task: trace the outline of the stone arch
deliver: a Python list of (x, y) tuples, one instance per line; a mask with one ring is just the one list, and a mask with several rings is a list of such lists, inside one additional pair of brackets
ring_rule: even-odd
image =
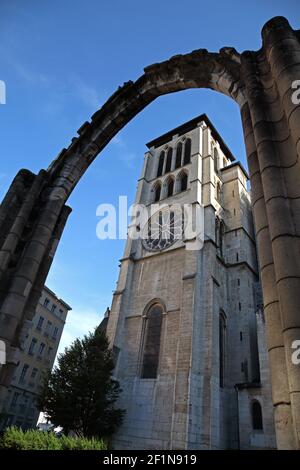
[(207, 88), (223, 93), (236, 101), (240, 108), (252, 189), (252, 200), (265, 310), (278, 447), (287, 449), (300, 448), (300, 375), (297, 366), (292, 363), (290, 351), (293, 340), (300, 337), (299, 308), (300, 272), (299, 242), (300, 236), (299, 210), (300, 190), (300, 104), (292, 84), (298, 80), (300, 58), (299, 31), (294, 31), (284, 17), (275, 17), (264, 25), (262, 32), (262, 48), (258, 51), (246, 51), (240, 54), (230, 47), (223, 48), (217, 53), (211, 53), (204, 49), (196, 50), (189, 54), (173, 56), (170, 60), (146, 67), (143, 75), (135, 82), (129, 81), (119, 88), (91, 118), (81, 126), (68, 148), (62, 150), (46, 171), (42, 169), (37, 176), (26, 170), (21, 170), (12, 183), (0, 207), (0, 331), (7, 350), (7, 364), (0, 370), (0, 397), (10, 383), (22, 334), (32, 317), (70, 210), (65, 204), (72, 191), (91, 163), (115, 135), (136, 115), (159, 96), (190, 88)]

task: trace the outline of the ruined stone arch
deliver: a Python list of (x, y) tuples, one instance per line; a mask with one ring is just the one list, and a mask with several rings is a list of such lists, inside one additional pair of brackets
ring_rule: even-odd
[(0, 370), (0, 399), (10, 382), (14, 367), (18, 360), (19, 339), (32, 317), (70, 210), (65, 204), (72, 191), (94, 159), (116, 134), (136, 115), (159, 96), (190, 88), (207, 88), (223, 93), (238, 103), (241, 113), (252, 191), (252, 204), (256, 227), (256, 235), (262, 282), (275, 415), (278, 448), (300, 448), (300, 373), (296, 365), (291, 362), (291, 343), (300, 336), (299, 305), (300, 275), (300, 223), (299, 219), (300, 183), (300, 104), (294, 96), (293, 82), (299, 78), (300, 58), (299, 31), (294, 31), (285, 18), (277, 17), (267, 22), (262, 31), (262, 48), (258, 51), (247, 51), (240, 54), (230, 47), (223, 48), (217, 53), (211, 53), (203, 48), (145, 68), (144, 74), (135, 82), (129, 81), (119, 88), (93, 116), (90, 121), (83, 124), (67, 149), (63, 149), (47, 170), (41, 170), (37, 176), (24, 169), (18, 173), (4, 199), (0, 208), (0, 333), (7, 350), (7, 364)]

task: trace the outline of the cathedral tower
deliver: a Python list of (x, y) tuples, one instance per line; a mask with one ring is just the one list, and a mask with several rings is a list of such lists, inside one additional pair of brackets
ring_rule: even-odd
[[(119, 405), (127, 410), (124, 423), (115, 437), (114, 446), (118, 449), (191, 449), (258, 448), (275, 447), (273, 419), (267, 359), (264, 342), (264, 322), (258, 299), (259, 285), (255, 240), (246, 171), (236, 160), (207, 116), (203, 114), (148, 143), (141, 178), (139, 179), (135, 202), (149, 209), (155, 203), (161, 205), (144, 224), (136, 227), (142, 237), (128, 238), (107, 326), (107, 334), (114, 349), (116, 360), (115, 375), (123, 389)], [(202, 227), (199, 244), (185, 234), (186, 220), (178, 207), (189, 207), (199, 210)]]

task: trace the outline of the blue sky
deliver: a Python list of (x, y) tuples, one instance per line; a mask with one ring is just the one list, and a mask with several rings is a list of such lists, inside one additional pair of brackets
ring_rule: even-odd
[[(20, 168), (27, 168), (35, 172), (47, 166), (63, 147), (67, 146), (81, 124), (89, 118), (124, 81), (135, 80), (141, 75), (145, 66), (164, 60), (175, 54), (184, 53), (200, 48), (217, 51), (224, 46), (233, 46), (239, 51), (261, 48), (260, 30), (266, 21), (276, 15), (286, 16), (294, 28), (300, 28), (300, 4), (298, 0), (279, 1), (275, 0), (243, 2), (239, 1), (154, 0), (146, 2), (134, 0), (0, 0), (0, 50), (1, 56), (0, 79), (5, 81), (7, 89), (7, 104), (0, 107), (0, 200), (5, 193), (13, 177)], [(68, 202), (73, 209), (47, 280), (48, 286), (73, 307), (62, 340), (60, 350), (76, 337), (88, 332), (101, 320), (103, 313), (110, 304), (118, 273), (118, 260), (123, 256), (124, 240), (98, 240), (96, 236), (96, 207), (102, 203), (117, 204), (119, 195), (127, 195), (131, 204), (142, 165), (145, 143), (164, 132), (204, 112), (209, 116), (234, 154), (246, 165), (239, 111), (236, 104), (227, 97), (208, 90), (189, 90), (159, 98), (125, 127), (95, 161), (77, 187)]]

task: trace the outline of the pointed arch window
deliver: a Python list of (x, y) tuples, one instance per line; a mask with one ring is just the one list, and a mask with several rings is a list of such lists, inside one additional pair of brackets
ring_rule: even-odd
[(173, 195), (174, 189), (174, 180), (173, 178), (169, 178), (167, 182), (167, 197), (169, 197)]
[(263, 430), (263, 429), (262, 409), (260, 404), (256, 399), (252, 404), (252, 426), (253, 430)]
[(216, 216), (215, 223), (215, 242), (217, 246), (219, 242), (220, 223), (220, 219), (217, 217)]
[(175, 215), (173, 211), (171, 211), (170, 214), (170, 240), (174, 241), (174, 223)]
[(214, 170), (217, 174), (218, 172), (218, 158), (219, 160), (218, 152), (215, 146), (213, 155), (214, 161)]
[(185, 140), (184, 155), (184, 165), (190, 163), (191, 157), (191, 139), (189, 138)]
[(220, 205), (221, 203), (221, 186), (219, 182), (218, 181), (216, 188), (216, 198), (219, 203)]
[(179, 168), (181, 166), (182, 154), (182, 149), (183, 147), (181, 142), (178, 143), (176, 150), (176, 155), (175, 168)]
[(223, 221), (220, 222), (219, 231), (219, 247), (220, 255), (223, 256), (224, 246), (224, 241), (225, 225)]
[(226, 348), (226, 324), (225, 315), (223, 311), (221, 311), (219, 315), (219, 383), (221, 388), (225, 387), (224, 386), (225, 378), (225, 370)]
[(157, 376), (159, 362), (160, 344), (162, 324), (163, 314), (163, 309), (161, 305), (157, 304), (151, 306), (147, 313), (144, 328), (143, 354), (142, 359), (142, 363), (141, 378), (155, 379)]
[(187, 188), (188, 176), (186, 172), (183, 172), (179, 177), (179, 191), (185, 191)]
[(161, 184), (159, 183), (157, 183), (154, 188), (154, 202), (158, 202), (160, 200), (161, 192)]
[(163, 172), (164, 162), (165, 156), (165, 152), (163, 151), (160, 153), (159, 160), (157, 173), (157, 177), (161, 176)]
[(173, 149), (171, 148), (169, 148), (167, 152), (167, 157), (166, 162), (165, 173), (169, 172), (171, 171), (172, 163), (172, 159)]

